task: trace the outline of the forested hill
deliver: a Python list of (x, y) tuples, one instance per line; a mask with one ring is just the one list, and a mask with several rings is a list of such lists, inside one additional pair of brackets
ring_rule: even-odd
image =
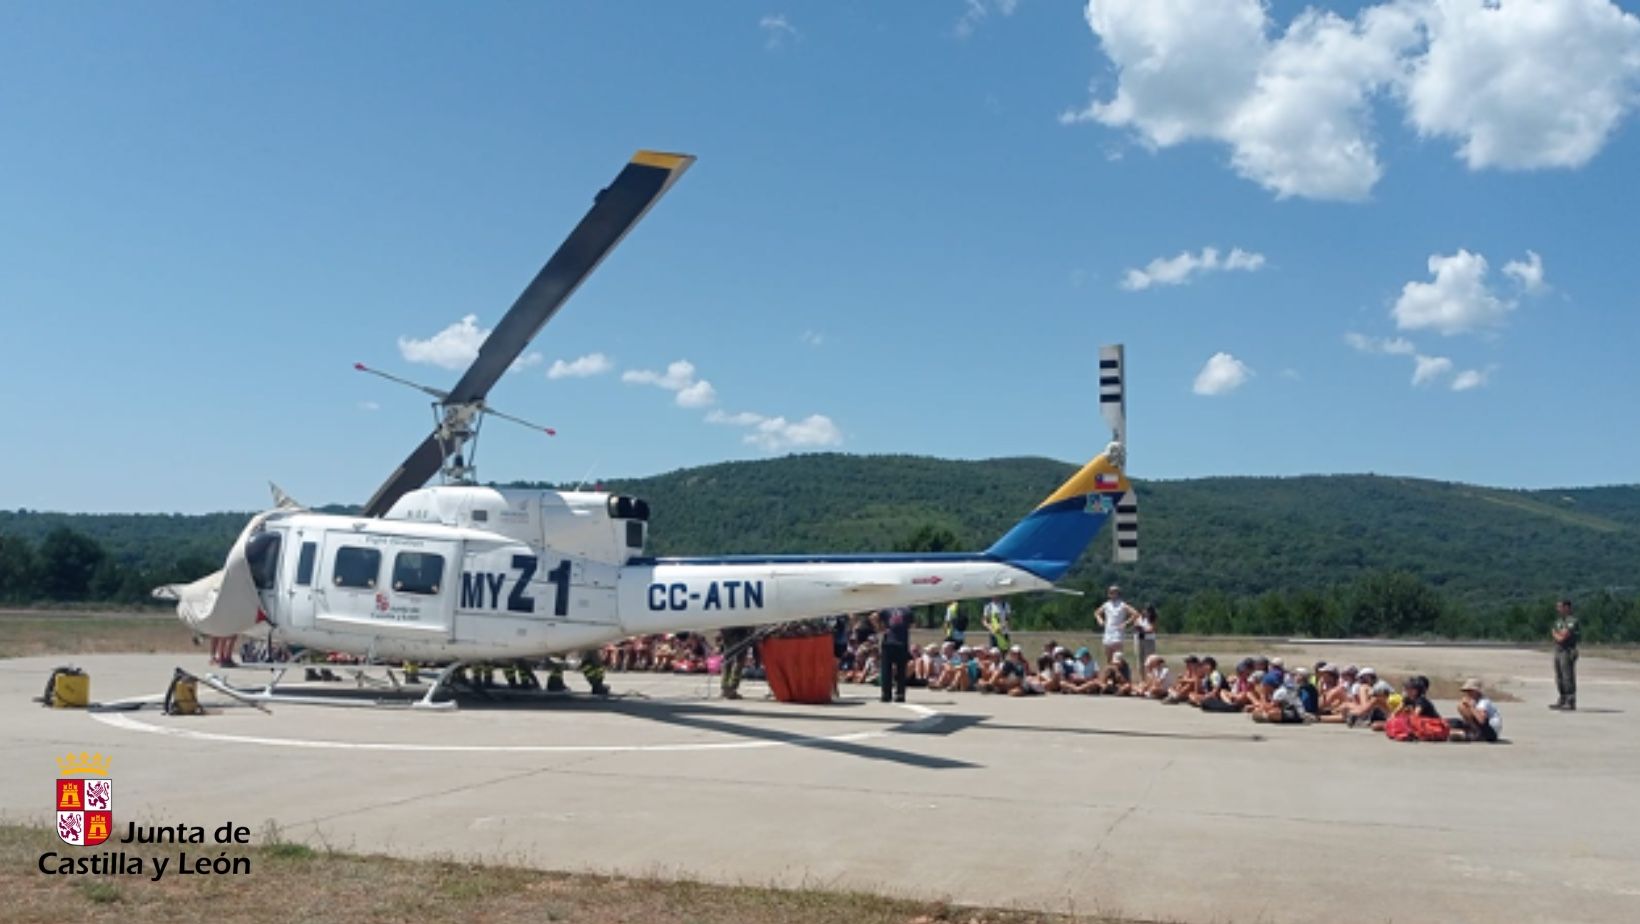
[[(1335, 612), (1349, 609), (1339, 589), (1390, 573), (1409, 575), (1465, 615), (1460, 631), (1515, 604), (1610, 591), (1640, 610), (1640, 486), (1522, 492), (1371, 474), (1280, 478), (1213, 478), (1139, 483), (1141, 563), (1118, 569), (1110, 563), (1110, 534), (1101, 535), (1068, 582), (1088, 588), (1119, 578), (1136, 600), (1218, 614), (1202, 617), (1211, 628), (1233, 617), (1238, 602), (1285, 595), (1280, 607), (1304, 609), (1306, 594), (1325, 597)], [(983, 549), (1075, 471), (1070, 464), (1037, 458), (954, 461), (922, 457), (815, 454), (697, 467), (646, 478), (612, 480), (605, 489), (640, 495), (652, 503), (652, 548), (659, 554), (958, 549)], [(88, 595), (101, 599), (131, 599), (157, 581), (195, 577), (216, 567), (245, 516), (79, 515), (0, 511), (0, 597), (73, 596), (62, 579), (46, 589), (18, 585), (20, 569), (60, 554), (66, 529), (90, 538), (107, 553)], [(1304, 627), (1305, 620), (1276, 612), (1246, 625)], [(1373, 631), (1340, 615), (1342, 631)], [(52, 540), (59, 551), (43, 555)]]
[[(1325, 588), (1373, 571), (1407, 571), (1461, 602), (1493, 605), (1569, 592), (1616, 588), (1632, 593), (1640, 583), (1640, 486), (1534, 491), (1504, 490), (1416, 479), (1362, 474), (1281, 478), (1214, 478), (1139, 483), (1141, 562), (1118, 569), (1111, 563), (1108, 528), (1069, 579), (1098, 586), (1118, 576), (1140, 598), (1175, 599), (1208, 589), (1236, 596)], [(658, 554), (811, 551), (927, 547), (931, 529), (964, 550), (986, 547), (1075, 471), (1073, 465), (1040, 458), (952, 461), (924, 457), (817, 454), (754, 462), (727, 463), (608, 483), (607, 488), (646, 497), (653, 504), (653, 543)]]

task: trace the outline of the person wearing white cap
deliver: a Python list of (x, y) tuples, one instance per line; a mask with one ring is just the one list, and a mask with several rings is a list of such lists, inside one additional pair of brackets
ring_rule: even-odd
[(929, 690), (960, 690), (967, 689), (966, 683), (967, 677), (966, 664), (971, 650), (966, 646), (957, 647), (952, 641), (944, 644), (943, 659), (939, 672), (933, 676), (929, 684)]
[(1452, 728), (1451, 739), (1457, 741), (1484, 741), (1490, 743), (1497, 742), (1501, 734), (1502, 724), (1501, 714), (1494, 703), (1485, 696), (1479, 679), (1472, 678), (1465, 681), (1461, 688), (1465, 697), (1458, 703), (1459, 718), (1449, 722)]
[(1164, 657), (1158, 654), (1148, 656), (1143, 666), (1143, 674), (1141, 682), (1135, 686), (1135, 695), (1153, 699), (1161, 699), (1166, 696), (1172, 684), (1172, 676)]
[(1052, 651), (1047, 668), (1041, 672), (1041, 680), (1047, 692), (1067, 692), (1067, 686), (1075, 680), (1075, 662), (1067, 648), (1057, 645)]

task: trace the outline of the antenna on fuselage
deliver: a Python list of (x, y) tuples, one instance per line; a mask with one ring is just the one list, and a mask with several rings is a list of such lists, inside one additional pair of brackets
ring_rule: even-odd
[(584, 487), (594, 472), (601, 463), (601, 461), (595, 461), (589, 468), (580, 480), (578, 481), (574, 490), (578, 492)]

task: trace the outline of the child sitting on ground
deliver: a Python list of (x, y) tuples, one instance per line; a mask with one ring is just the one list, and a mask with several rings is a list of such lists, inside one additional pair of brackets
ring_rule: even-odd
[(1449, 722), (1451, 729), (1451, 741), (1482, 741), (1495, 744), (1500, 738), (1502, 726), (1501, 715), (1495, 704), (1485, 696), (1479, 680), (1470, 678), (1461, 687), (1464, 697), (1458, 704), (1459, 718)]

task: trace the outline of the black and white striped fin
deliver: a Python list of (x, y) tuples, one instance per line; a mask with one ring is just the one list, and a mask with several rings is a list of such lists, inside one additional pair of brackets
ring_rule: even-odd
[(1118, 563), (1132, 563), (1137, 561), (1139, 556), (1138, 509), (1136, 492), (1129, 489), (1117, 503), (1113, 517), (1114, 561)]
[(1126, 446), (1125, 377), (1124, 347), (1119, 344), (1101, 346), (1099, 353), (1099, 396), (1101, 412), (1112, 429), (1114, 440)]

